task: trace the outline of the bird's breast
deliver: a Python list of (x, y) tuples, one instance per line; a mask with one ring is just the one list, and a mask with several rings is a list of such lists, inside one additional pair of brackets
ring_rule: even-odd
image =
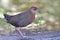
[(35, 14), (32, 14), (31, 17), (30, 22), (33, 22), (35, 18)]

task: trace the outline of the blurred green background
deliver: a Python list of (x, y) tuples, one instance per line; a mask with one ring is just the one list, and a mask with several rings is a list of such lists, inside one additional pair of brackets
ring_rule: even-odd
[(40, 11), (40, 13), (35, 15), (37, 16), (36, 17), (34, 22), (26, 27), (26, 29), (31, 29), (37, 31), (57, 31), (58, 30), (59, 32), (60, 28), (60, 0), (0, 0), (0, 33), (4, 33), (3, 32), (7, 33), (15, 29), (14, 26), (11, 25), (7, 23), (6, 22), (3, 15), (5, 14), (3, 13), (8, 13), (10, 15), (14, 15), (18, 13), (19, 12), (21, 12), (27, 10), (32, 6), (34, 5), (38, 7)]

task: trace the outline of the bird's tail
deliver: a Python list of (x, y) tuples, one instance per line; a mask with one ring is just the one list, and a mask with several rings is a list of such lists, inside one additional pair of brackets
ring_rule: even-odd
[(10, 20), (12, 16), (8, 15), (9, 14), (4, 14), (4, 17), (6, 20)]

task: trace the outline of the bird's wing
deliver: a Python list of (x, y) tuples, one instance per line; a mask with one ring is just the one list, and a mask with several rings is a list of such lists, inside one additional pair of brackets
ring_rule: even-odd
[[(30, 14), (26, 12), (23, 12), (23, 13), (17, 15), (15, 15), (10, 19), (10, 23), (17, 23), (17, 22), (24, 21), (25, 19), (29, 19), (29, 17), (28, 16), (30, 16)], [(28, 17), (28, 18), (27, 17)]]

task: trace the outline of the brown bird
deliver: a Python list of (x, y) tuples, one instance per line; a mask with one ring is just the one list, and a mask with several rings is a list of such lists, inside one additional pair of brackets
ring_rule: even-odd
[(21, 27), (25, 27), (33, 22), (35, 18), (35, 13), (39, 13), (40, 12), (37, 7), (33, 6), (32, 7), (28, 9), (28, 10), (21, 13), (22, 14), (16, 14), (18, 15), (11, 16), (7, 14), (4, 14), (5, 20), (6, 18), (7, 23), (9, 23), (14, 26), (16, 27), (16, 29), (22, 37), (25, 37), (20, 30)]

